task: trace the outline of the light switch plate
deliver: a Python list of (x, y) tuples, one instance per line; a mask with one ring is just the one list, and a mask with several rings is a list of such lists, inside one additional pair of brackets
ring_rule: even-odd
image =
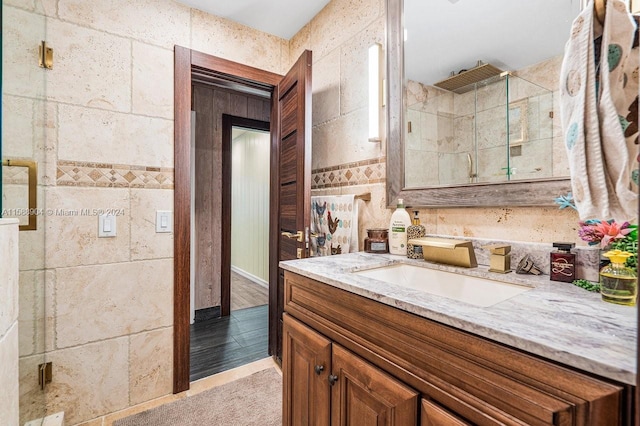
[(171, 233), (173, 228), (173, 224), (172, 211), (156, 211), (156, 233)]
[(106, 214), (102, 214), (98, 216), (99, 223), (98, 236), (99, 238), (112, 237), (116, 237), (116, 216)]

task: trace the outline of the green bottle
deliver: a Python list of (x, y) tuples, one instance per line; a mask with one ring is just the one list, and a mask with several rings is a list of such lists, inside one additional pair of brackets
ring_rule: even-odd
[(625, 266), (627, 258), (634, 255), (628, 252), (617, 250), (611, 250), (603, 255), (610, 259), (611, 263), (601, 269), (600, 274), (601, 295), (603, 300), (612, 303), (632, 306), (636, 305), (637, 293), (637, 273), (632, 269)]

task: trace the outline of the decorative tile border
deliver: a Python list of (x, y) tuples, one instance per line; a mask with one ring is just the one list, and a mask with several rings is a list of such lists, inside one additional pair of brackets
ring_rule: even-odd
[(311, 183), (311, 189), (318, 189), (349, 186), (382, 183), (386, 181), (386, 156), (381, 158), (365, 160), (353, 163), (348, 163), (330, 167), (312, 170)]
[(161, 189), (174, 189), (174, 169), (170, 168), (129, 165), (96, 163), (62, 160), (58, 160), (56, 181), (59, 186), (105, 187), (130, 188)]

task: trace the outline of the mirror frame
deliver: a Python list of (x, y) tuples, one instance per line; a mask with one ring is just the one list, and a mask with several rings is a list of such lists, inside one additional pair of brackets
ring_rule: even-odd
[(571, 178), (554, 178), (493, 183), (466, 184), (436, 188), (417, 188), (405, 189), (404, 184), (404, 115), (406, 100), (404, 96), (404, 23), (403, 0), (387, 0), (387, 71), (387, 155), (386, 175), (387, 207), (394, 208), (398, 198), (402, 198), (406, 206), (429, 208), (454, 207), (505, 207), (556, 206), (554, 199), (571, 191)]

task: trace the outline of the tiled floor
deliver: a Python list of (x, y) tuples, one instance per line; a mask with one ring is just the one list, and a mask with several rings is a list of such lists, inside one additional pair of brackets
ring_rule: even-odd
[(194, 381), (268, 356), (268, 305), (254, 307), (233, 311), (229, 316), (198, 322), (191, 325), (190, 368), (190, 380)]
[(93, 420), (80, 425), (82, 426), (112, 426), (116, 420), (171, 402), (187, 397), (250, 375), (256, 372), (275, 366), (278, 371), (281, 371), (279, 367), (271, 357), (267, 357), (258, 361), (211, 376), (191, 383), (191, 388), (184, 392), (173, 395), (169, 395), (146, 402)]

